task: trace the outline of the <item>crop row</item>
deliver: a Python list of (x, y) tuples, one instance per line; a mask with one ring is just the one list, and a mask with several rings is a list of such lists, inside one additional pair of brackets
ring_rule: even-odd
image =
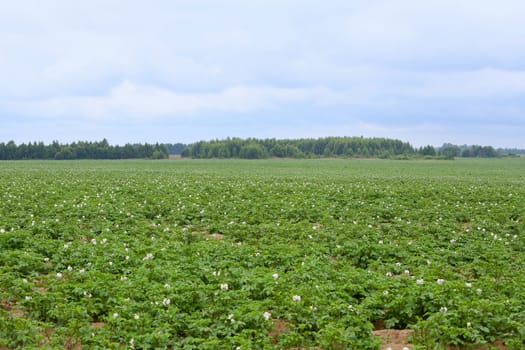
[[(275, 348), (376, 349), (381, 341), (372, 334), (373, 329), (414, 329), (413, 343), (422, 348), (489, 343), (500, 339), (510, 348), (520, 349), (525, 345), (525, 277), (523, 270), (525, 195), (524, 179), (512, 172), (502, 176), (440, 176), (420, 175), (422, 162), (386, 162), (368, 174), (347, 170), (345, 161), (318, 161), (319, 169), (306, 161), (252, 163), (200, 162), (127, 162), (123, 163), (69, 163), (9, 163), (0, 168), (0, 348), (35, 347), (138, 348), (231, 349)], [(462, 172), (483, 171), (461, 162)]]

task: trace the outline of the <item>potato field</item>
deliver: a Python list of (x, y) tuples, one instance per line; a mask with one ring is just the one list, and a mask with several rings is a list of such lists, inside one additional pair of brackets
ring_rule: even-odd
[(408, 336), (405, 347), (412, 349), (476, 349), (480, 348), (525, 349), (525, 158), (502, 159), (416, 160), (257, 160), (0, 161), (0, 349), (387, 349), (388, 339), (380, 336), (382, 330), (404, 330)]

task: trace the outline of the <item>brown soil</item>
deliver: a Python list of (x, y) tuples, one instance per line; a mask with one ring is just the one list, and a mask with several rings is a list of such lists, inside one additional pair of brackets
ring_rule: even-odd
[(48, 343), (54, 332), (54, 329), (50, 328), (42, 330), (37, 330), (37, 333), (45, 338), (41, 339), (38, 345), (39, 347), (43, 347)]
[[(217, 233), (209, 233), (208, 231), (204, 230), (200, 230), (196, 231), (192, 231), (191, 234), (197, 236), (204, 236), (207, 240), (209, 239), (222, 240), (224, 237), (224, 235)], [(187, 225), (186, 228), (194, 228), (194, 226), (192, 225)]]
[(385, 321), (383, 320), (377, 320), (373, 322), (374, 330), (381, 330), (385, 329)]
[(3, 310), (10, 311), (13, 307), (12, 303), (11, 303), (6, 299), (0, 299), (0, 306)]
[(71, 338), (67, 338), (64, 342), (64, 349), (67, 350), (80, 350), (82, 349), (82, 345), (81, 341), (73, 337), (69, 337)]
[(8, 315), (11, 317), (20, 317), (24, 316), (24, 312), (22, 307), (19, 305), (14, 304), (10, 302), (6, 299), (1, 299), (0, 302), (0, 308), (6, 311), (8, 311)]
[(374, 330), (373, 333), (374, 335), (380, 337), (385, 342), (379, 346), (381, 350), (385, 350), (390, 347), (393, 350), (401, 350), (405, 347), (408, 347), (409, 349), (413, 349), (413, 345), (408, 341), (409, 336), (413, 334), (415, 331), (406, 329), (404, 330), (386, 329)]
[(288, 325), (289, 322), (285, 320), (281, 320), (277, 319), (279, 320), (272, 320), (273, 322), (274, 327), (273, 328), (268, 335), (272, 338), (272, 343), (275, 344), (277, 343), (277, 337), (282, 333), (288, 332), (290, 329)]
[(470, 221), (466, 221), (468, 222), (464, 222), (460, 223), (460, 226), (462, 231), (466, 231), (470, 229), (471, 223)]

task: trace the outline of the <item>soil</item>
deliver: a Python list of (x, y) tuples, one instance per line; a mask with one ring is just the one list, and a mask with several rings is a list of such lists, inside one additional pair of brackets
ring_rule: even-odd
[(383, 339), (384, 343), (380, 345), (380, 350), (385, 350), (389, 348), (393, 350), (402, 350), (405, 348), (413, 349), (413, 345), (408, 341), (409, 336), (415, 332), (412, 330), (405, 329), (403, 330), (387, 329), (373, 330), (373, 334)]
[(290, 329), (288, 325), (288, 321), (284, 320), (280, 320), (279, 319), (275, 320), (272, 320), (274, 325), (273, 329), (272, 330), (268, 335), (272, 338), (272, 343), (275, 344), (277, 343), (277, 337), (282, 333), (288, 332)]

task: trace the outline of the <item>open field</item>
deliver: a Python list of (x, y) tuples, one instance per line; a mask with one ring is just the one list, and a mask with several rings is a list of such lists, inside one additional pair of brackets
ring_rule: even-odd
[(524, 349), (525, 341), (525, 158), (509, 159), (461, 159), (453, 161), (322, 160), (297, 160), (33, 161), (0, 162), (0, 349), (28, 348), (151, 349), (379, 349), (384, 338), (373, 335), (392, 328), (410, 334), (410, 344), (391, 344), (392, 348), (447, 349), (451, 344), (473, 349), (473, 345), (496, 344), (501, 348)]

